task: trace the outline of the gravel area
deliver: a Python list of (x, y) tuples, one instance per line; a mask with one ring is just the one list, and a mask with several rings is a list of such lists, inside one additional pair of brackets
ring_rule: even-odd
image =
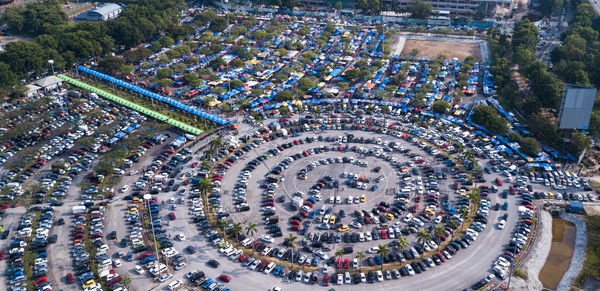
[[(546, 211), (540, 211), (538, 216), (540, 220), (539, 227), (537, 233), (538, 235), (534, 241), (534, 245), (533, 245), (528, 258), (524, 265), (523, 269), (527, 274), (529, 278), (525, 286), (527, 290), (542, 290), (543, 286), (539, 278), (539, 274), (546, 261), (546, 259), (550, 252), (552, 241), (552, 216)], [(513, 276), (514, 279), (519, 277)]]
[(577, 216), (569, 213), (562, 213), (561, 218), (569, 221), (574, 223), (576, 227), (576, 236), (574, 249), (573, 254), (570, 265), (568, 269), (563, 276), (557, 288), (560, 291), (565, 290), (569, 290), (576, 277), (581, 271), (583, 266), (583, 262), (585, 257), (585, 251), (587, 243), (586, 225), (584, 220)]

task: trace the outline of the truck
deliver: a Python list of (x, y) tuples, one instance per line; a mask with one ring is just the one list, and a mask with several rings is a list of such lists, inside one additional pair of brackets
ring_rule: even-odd
[(74, 206), (72, 209), (74, 215), (81, 213), (83, 213), (87, 212), (87, 208), (84, 206)]
[(292, 199), (291, 204), (292, 208), (296, 209), (302, 206), (303, 202), (303, 201), (302, 197), (299, 197), (297, 196)]

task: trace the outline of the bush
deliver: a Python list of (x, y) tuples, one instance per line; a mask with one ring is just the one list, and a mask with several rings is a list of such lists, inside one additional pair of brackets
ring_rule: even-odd
[(514, 274), (519, 277), (520, 277), (525, 280), (528, 280), (528, 275), (520, 269), (519, 268), (515, 268), (514, 270)]

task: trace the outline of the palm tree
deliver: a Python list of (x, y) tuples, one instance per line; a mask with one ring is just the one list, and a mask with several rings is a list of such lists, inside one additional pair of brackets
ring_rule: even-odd
[(439, 224), (434, 227), (433, 232), (436, 236), (440, 237), (440, 236), (444, 235), (445, 231), (445, 228), (440, 224)]
[[(455, 230), (458, 228), (459, 224), (456, 220), (451, 220), (449, 223), (450, 227), (454, 230)], [(454, 231), (452, 233), (452, 239), (454, 239)]]
[[(382, 259), (383, 261), (383, 258), (389, 255), (390, 251), (385, 244), (383, 244), (378, 246), (377, 253)], [(381, 265), (381, 270), (383, 270), (383, 262)]]
[(294, 264), (294, 260), (293, 258), (294, 252), (297, 242), (296, 243), (297, 238), (294, 234), (290, 233), (288, 237), (284, 240), (287, 241), (288, 246), (291, 248), (292, 252), (291, 257), (292, 267), (293, 269)]
[(481, 199), (481, 195), (479, 189), (474, 189), (469, 195), (469, 199), (473, 201), (475, 205), (479, 204), (479, 203)]
[(254, 223), (250, 222), (248, 222), (246, 226), (246, 233), (247, 235), (252, 236), (257, 232), (257, 227), (258, 225)]
[(229, 223), (226, 221), (222, 219), (218, 219), (220, 220), (217, 220), (217, 228), (221, 229), (219, 230), (224, 230), (228, 225)]
[(207, 179), (203, 179), (199, 181), (198, 186), (199, 189), (202, 194), (205, 195), (210, 191), (212, 190), (212, 185), (210, 180)]
[(242, 232), (242, 227), (241, 223), (235, 223), (232, 225), (231, 232), (234, 237), (235, 235), (236, 241), (236, 245), (239, 240), (239, 236)]
[(204, 159), (201, 163), (201, 167), (205, 170), (206, 170), (210, 169), (211, 165), (211, 163), (209, 161), (205, 160)]
[(464, 231), (464, 224), (465, 226), (464, 219), (465, 221), (469, 213), (469, 210), (466, 208), (461, 208), (458, 212), (462, 219), (463, 219), (462, 228)]
[(417, 237), (418, 237), (417, 241), (422, 245), (424, 246), (426, 244), (430, 241), (431, 241), (431, 234), (424, 229), (421, 229), (421, 231), (417, 233)]
[(359, 251), (358, 253), (357, 251), (357, 254), (355, 258), (357, 258), (359, 262), (360, 266), (359, 264), (359, 270), (363, 269), (362, 268), (362, 265), (363, 261), (366, 257), (366, 256), (363, 251)]
[(401, 251), (403, 251), (410, 245), (405, 237), (400, 237), (399, 236), (398, 241), (395, 242), (395, 246)]

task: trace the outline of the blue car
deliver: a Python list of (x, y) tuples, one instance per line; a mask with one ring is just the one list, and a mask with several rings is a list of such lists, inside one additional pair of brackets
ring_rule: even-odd
[(277, 265), (274, 269), (272, 273), (273, 273), (274, 276), (279, 276), (280, 271), (281, 273), (282, 267), (281, 265)]
[(378, 255), (377, 255), (373, 258), (375, 259), (375, 263), (378, 265), (382, 265), (383, 262), (380, 256)]

